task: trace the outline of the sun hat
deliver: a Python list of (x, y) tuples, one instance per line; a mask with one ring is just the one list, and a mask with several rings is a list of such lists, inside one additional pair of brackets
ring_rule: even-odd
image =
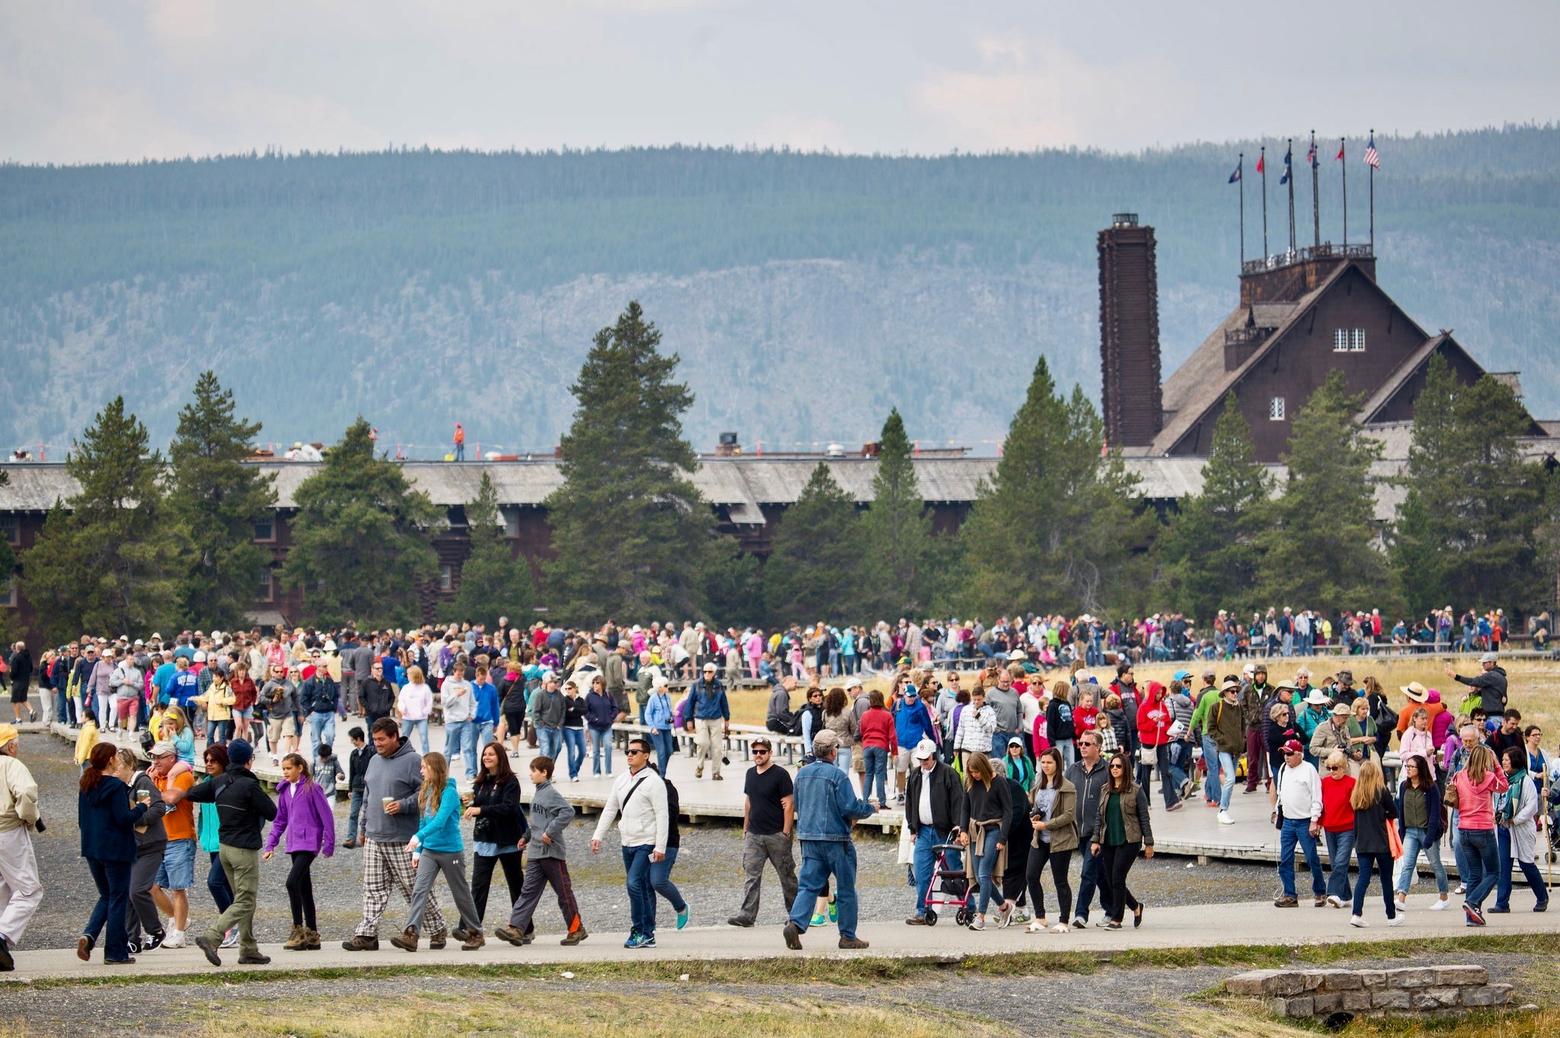
[(1328, 696), (1321, 690), (1317, 688), (1312, 688), (1304, 701), (1306, 705), (1315, 706), (1324, 706), (1328, 704), (1329, 700)]
[(1343, 702), (1335, 703), (1330, 711), (1333, 716), (1348, 715), (1352, 713), (1351, 707)]
[(1424, 686), (1416, 681), (1401, 687), (1401, 691), (1412, 701), (1420, 703), (1426, 702), (1428, 698), (1428, 693)]

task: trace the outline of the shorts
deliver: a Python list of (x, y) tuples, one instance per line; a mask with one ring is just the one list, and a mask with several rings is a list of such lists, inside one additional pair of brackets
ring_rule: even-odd
[(191, 839), (168, 840), (155, 882), (158, 887), (164, 890), (180, 891), (190, 889), (194, 883), (195, 840)]
[(514, 713), (504, 712), (504, 719), (507, 733), (509, 737), (518, 737), (524, 734), (524, 713)]
[(851, 763), (853, 773), (862, 775), (865, 775), (865, 747), (857, 746), (852, 754)]
[(23, 704), (28, 702), (29, 698), (29, 691), (26, 687), (13, 686), (11, 689), (11, 702), (14, 704)]
[(267, 721), (267, 737), (269, 742), (273, 747), (283, 737), (296, 737), (299, 733), (296, 719), (291, 716), (273, 717)]
[(909, 749), (901, 748), (897, 750), (895, 758), (895, 772), (902, 775), (907, 774), (910, 768), (911, 760), (911, 752)]

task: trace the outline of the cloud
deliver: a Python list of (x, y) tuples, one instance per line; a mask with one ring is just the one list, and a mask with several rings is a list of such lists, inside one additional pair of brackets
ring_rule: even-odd
[(755, 128), (750, 143), (762, 146), (788, 146), (794, 149), (809, 151), (829, 150), (837, 152), (849, 150), (848, 133), (840, 123), (830, 118), (791, 114), (782, 114), (768, 118)]
[(916, 104), (939, 124), (947, 146), (969, 149), (1026, 149), (1088, 145), (1106, 138), (1137, 147), (1163, 140), (1171, 125), (1162, 114), (1189, 105), (1195, 93), (1168, 62), (1156, 59), (1092, 63), (1058, 44), (1016, 36), (987, 36), (975, 41), (978, 69), (941, 69), (912, 89)]
[(217, 0), (152, 0), (147, 9), (147, 25), (156, 38), (165, 44), (184, 45), (206, 41), (217, 35), (219, 14)]

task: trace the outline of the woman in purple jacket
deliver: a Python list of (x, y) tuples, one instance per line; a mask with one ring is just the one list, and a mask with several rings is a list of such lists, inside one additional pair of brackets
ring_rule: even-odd
[(302, 756), (292, 752), (284, 758), (281, 765), (284, 778), (277, 800), (277, 813), (263, 850), (263, 858), (269, 861), (282, 835), (286, 834), (286, 849), (293, 862), (286, 883), (293, 919), (292, 935), (282, 947), (286, 950), (320, 950), (320, 944), (311, 875), (312, 864), (318, 856), (330, 857), (334, 850), (334, 815), (322, 789), (310, 776), (308, 765)]

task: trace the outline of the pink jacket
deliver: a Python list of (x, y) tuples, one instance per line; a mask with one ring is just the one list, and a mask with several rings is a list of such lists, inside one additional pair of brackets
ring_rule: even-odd
[(1423, 756), (1433, 770), (1439, 772), (1437, 756), (1434, 749), (1432, 733), (1428, 729), (1424, 731), (1411, 727), (1401, 735), (1399, 748), (1400, 756), (1405, 761), (1410, 757), (1416, 755)]
[(1489, 773), (1481, 783), (1476, 786), (1470, 781), (1466, 770), (1459, 772), (1452, 781), (1457, 795), (1458, 828), (1466, 830), (1494, 830), (1493, 795), (1507, 791), (1508, 784), (1505, 774), (1497, 767)]

